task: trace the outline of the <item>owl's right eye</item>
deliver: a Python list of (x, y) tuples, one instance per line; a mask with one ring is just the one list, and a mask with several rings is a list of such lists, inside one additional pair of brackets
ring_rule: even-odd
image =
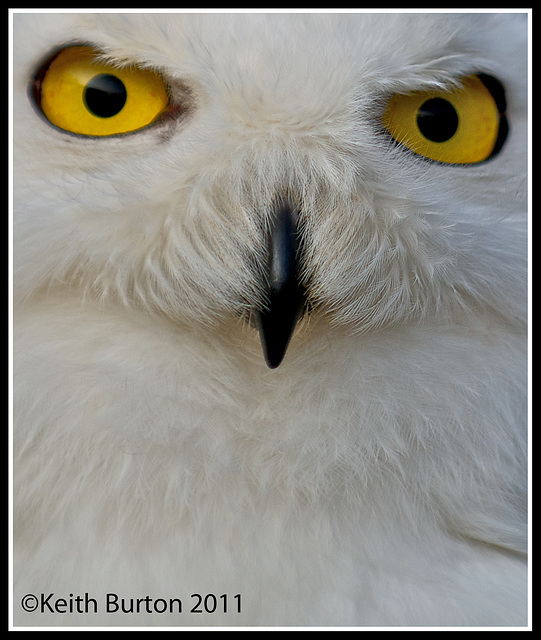
[(136, 67), (120, 67), (98, 61), (98, 51), (86, 46), (72, 46), (62, 50), (39, 72), (35, 82), (35, 99), (46, 118), (54, 125), (66, 131), (87, 136), (111, 136), (136, 131), (151, 124), (168, 109), (170, 101), (167, 87), (161, 76), (153, 71)]

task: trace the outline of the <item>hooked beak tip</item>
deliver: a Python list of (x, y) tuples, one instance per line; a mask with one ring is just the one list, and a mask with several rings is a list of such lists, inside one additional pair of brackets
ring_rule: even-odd
[(272, 311), (264, 311), (257, 314), (258, 325), (265, 362), (270, 369), (275, 369), (279, 367), (284, 358), (297, 322), (297, 317), (279, 317), (279, 313)]

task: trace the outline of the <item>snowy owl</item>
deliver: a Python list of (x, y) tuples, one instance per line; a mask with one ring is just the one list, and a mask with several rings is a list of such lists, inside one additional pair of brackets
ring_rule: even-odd
[(14, 625), (285, 627), (521, 626), (527, 624), (526, 500), (527, 386), (527, 13), (36, 13), (13, 14), (13, 280)]

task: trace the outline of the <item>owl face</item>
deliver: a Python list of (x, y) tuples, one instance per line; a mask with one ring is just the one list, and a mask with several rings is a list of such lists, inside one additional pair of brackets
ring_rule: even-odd
[(524, 310), (526, 142), (526, 22), (522, 15), (356, 14), (19, 14), (14, 17), (14, 123), (15, 293), (18, 301), (58, 290), (159, 315), (177, 323), (209, 327), (240, 318), (259, 327), (270, 366), (280, 363), (296, 323), (315, 314), (363, 333), (396, 324), (427, 321), (447, 322), (465, 315), (490, 314), (515, 322)]

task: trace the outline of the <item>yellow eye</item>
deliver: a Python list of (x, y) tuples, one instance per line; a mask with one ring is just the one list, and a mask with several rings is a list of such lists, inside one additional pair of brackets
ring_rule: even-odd
[(60, 51), (37, 80), (38, 94), (36, 98), (44, 114), (51, 123), (66, 131), (88, 136), (110, 136), (134, 131), (150, 124), (168, 108), (169, 100), (167, 88), (161, 76), (151, 71), (135, 67), (119, 68), (96, 60), (98, 53), (93, 48), (84, 46), (73, 46)]
[(501, 149), (508, 130), (505, 113), (505, 100), (502, 88), (498, 81), (489, 76), (479, 75), (465, 78), (460, 87), (447, 91), (420, 91), (407, 94), (396, 94), (390, 100), (383, 118), (383, 124), (394, 139), (419, 155), (443, 163), (460, 164), (477, 163), (486, 160), (494, 155)]

